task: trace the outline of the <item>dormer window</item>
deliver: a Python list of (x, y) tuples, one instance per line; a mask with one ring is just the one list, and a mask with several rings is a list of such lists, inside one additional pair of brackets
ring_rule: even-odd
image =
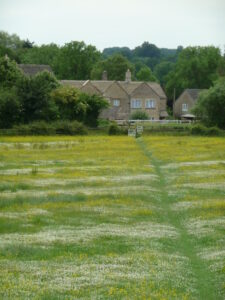
[(114, 99), (113, 102), (113, 106), (117, 107), (120, 106), (120, 100), (116, 99)]
[(153, 99), (146, 99), (145, 104), (145, 108), (155, 108), (155, 100)]
[(184, 103), (182, 105), (182, 111), (184, 112), (188, 111), (188, 104)]

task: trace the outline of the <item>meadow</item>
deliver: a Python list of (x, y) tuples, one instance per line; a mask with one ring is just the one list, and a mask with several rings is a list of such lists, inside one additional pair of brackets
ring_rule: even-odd
[(43, 137), (0, 137), (0, 299), (6, 299), (211, 299), (225, 299), (225, 143), (225, 139), (221, 137), (161, 136), (142, 136), (137, 139), (125, 136), (96, 136), (74, 137), (61, 136)]

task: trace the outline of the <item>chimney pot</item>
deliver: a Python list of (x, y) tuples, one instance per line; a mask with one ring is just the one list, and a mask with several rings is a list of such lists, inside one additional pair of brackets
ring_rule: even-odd
[(128, 69), (125, 75), (125, 81), (127, 82), (131, 82), (131, 73), (129, 69)]
[(102, 74), (102, 80), (107, 81), (108, 80), (107, 77), (107, 71), (105, 69)]

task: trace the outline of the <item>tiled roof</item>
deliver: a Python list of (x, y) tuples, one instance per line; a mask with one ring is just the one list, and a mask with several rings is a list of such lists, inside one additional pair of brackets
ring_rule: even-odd
[[(136, 89), (143, 84), (145, 83), (143, 82), (133, 81), (129, 82), (123, 81), (116, 81), (90, 80), (90, 83), (103, 93), (115, 82), (116, 82), (126, 91), (128, 95), (131, 95), (135, 90)], [(163, 90), (159, 84), (155, 82), (144, 82), (150, 87), (151, 87), (154, 92), (161, 98), (167, 98)], [(70, 85), (75, 87), (79, 89), (87, 83), (87, 81), (69, 80), (61, 80), (62, 85)]]
[(18, 67), (23, 71), (25, 75), (32, 76), (36, 75), (38, 73), (43, 71), (47, 71), (51, 73), (53, 73), (52, 69), (51, 68), (49, 65), (44, 65), (28, 64), (18, 64)]
[(73, 80), (61, 80), (60, 82), (64, 85), (69, 85), (79, 89), (80, 88), (81, 88), (86, 81), (82, 80), (83, 81)]
[(166, 94), (165, 93), (159, 83), (155, 82), (148, 82), (148, 84), (157, 94), (160, 98), (167, 98)]
[(185, 91), (189, 94), (194, 101), (196, 101), (198, 97), (200, 92), (205, 91), (205, 89), (186, 89)]

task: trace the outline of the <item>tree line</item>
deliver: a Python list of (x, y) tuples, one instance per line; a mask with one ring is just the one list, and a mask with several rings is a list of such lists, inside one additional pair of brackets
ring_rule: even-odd
[[(100, 52), (94, 45), (87, 45), (83, 42), (73, 41), (62, 46), (59, 46), (53, 43), (39, 46), (28, 40), (22, 40), (15, 34), (11, 35), (4, 31), (0, 31), (0, 57), (5, 57), (6, 53), (12, 62), (30, 64), (46, 64), (50, 65), (56, 77), (54, 81), (51, 74), (39, 75), (34, 78), (25, 78), (16, 81), (16, 91), (14, 86), (11, 91), (1, 91), (1, 94), (9, 97), (10, 93), (17, 93), (15, 99), (20, 98), (20, 103), (23, 107), (19, 118), (25, 122), (32, 121), (40, 117), (46, 120), (53, 119), (60, 115), (64, 118), (70, 118), (62, 108), (59, 98), (60, 93), (53, 92), (49, 91), (45, 94), (45, 84), (46, 80), (50, 83), (46, 89), (57, 89), (57, 79), (65, 79), (84, 80), (89, 79), (100, 80), (103, 72), (106, 69), (109, 80), (124, 80), (125, 73), (129, 67), (132, 73), (132, 80), (147, 81), (156, 81), (160, 83), (164, 89), (168, 98), (168, 105), (172, 108), (173, 97), (177, 97), (187, 88), (207, 89), (212, 88), (215, 83), (219, 81), (221, 86), (224, 82), (221, 78), (225, 77), (225, 55), (222, 54), (219, 48), (213, 46), (201, 47), (190, 47), (184, 48), (180, 46), (175, 49), (158, 48), (156, 45), (146, 42), (139, 46), (133, 49), (126, 47), (115, 47), (107, 48)], [(84, 113), (79, 105), (75, 110), (81, 109), (75, 118), (82, 115), (84, 121), (84, 116), (88, 111), (87, 107)], [(64, 91), (65, 95), (73, 92), (69, 91), (69, 87), (61, 87)], [(29, 113), (29, 104), (35, 112)], [(79, 93), (78, 99), (87, 97)], [(14, 70), (12, 76), (17, 76), (18, 72)], [(53, 98), (48, 96), (54, 94), (55, 100), (48, 100)], [(46, 109), (40, 109), (38, 106), (44, 105)], [(41, 96), (41, 91), (47, 96)]]
[(53, 43), (39, 46), (28, 40), (22, 40), (15, 34), (11, 35), (4, 31), (0, 31), (0, 56), (7, 55), (18, 63), (37, 64), (46, 64), (50, 65), (58, 79), (72, 79), (76, 80), (97, 79), (101, 79), (102, 73), (105, 69), (107, 71), (109, 80), (124, 80), (125, 73), (128, 68), (132, 71), (132, 80), (149, 81), (158, 81), (163, 87), (169, 99), (172, 100), (175, 88), (177, 98), (185, 88), (201, 88), (208, 89), (218, 77), (225, 75), (225, 57), (221, 53), (220, 49), (214, 46), (202, 47), (190, 47), (184, 48), (180, 46), (175, 49), (158, 48), (156, 45), (146, 42), (132, 50), (127, 47), (115, 47), (107, 48), (100, 52), (94, 45), (87, 45), (83, 42), (73, 41), (62, 46), (59, 46)]
[(10, 128), (16, 124), (28, 124), (39, 120), (50, 122), (60, 120), (66, 120), (71, 121), (76, 120), (93, 127), (97, 126), (97, 122), (100, 111), (104, 108), (108, 107), (108, 103), (102, 96), (96, 95), (90, 95), (83, 93), (72, 87), (60, 85), (55, 76), (46, 71), (37, 74), (36, 76), (32, 77), (25, 76), (14, 61), (6, 57), (2, 57), (0, 60), (0, 128)]

